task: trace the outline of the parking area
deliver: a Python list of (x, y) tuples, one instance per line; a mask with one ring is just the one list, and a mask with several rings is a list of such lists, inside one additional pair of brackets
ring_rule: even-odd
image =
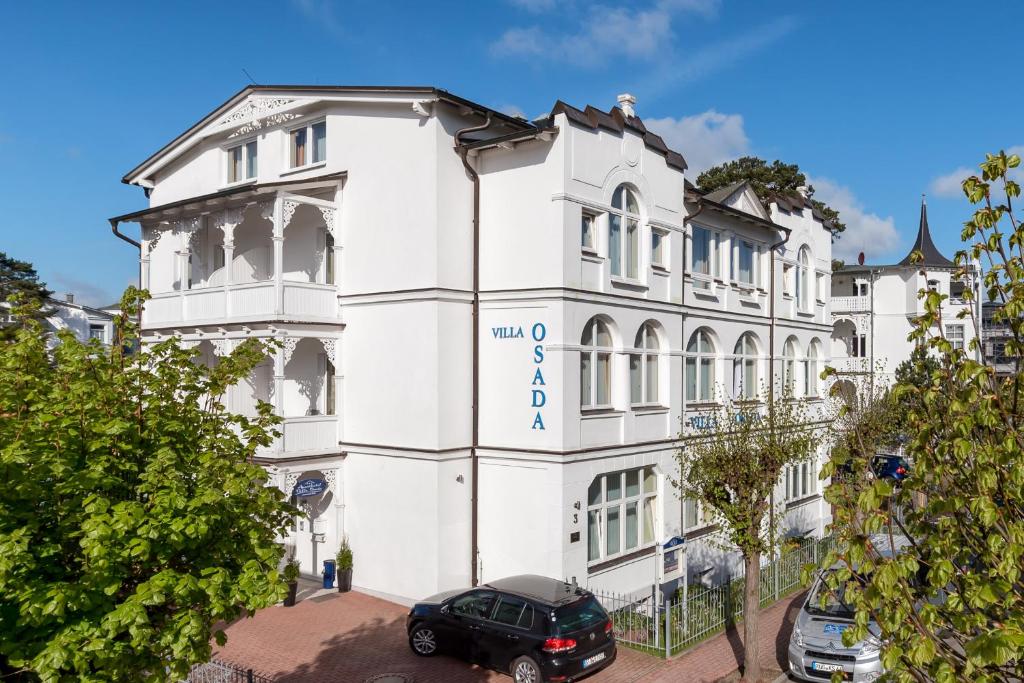
[[(459, 683), (510, 682), (510, 677), (481, 669), (447, 657), (418, 658), (408, 648), (405, 632), (406, 607), (357, 592), (313, 594), (292, 607), (275, 606), (261, 611), (252, 618), (239, 620), (227, 627), (228, 641), (223, 647), (214, 646), (214, 658), (262, 673), (276, 680), (297, 683), (329, 682), (360, 683), (386, 673), (405, 674), (418, 683)], [(731, 673), (742, 659), (740, 635), (734, 632), (717, 636), (678, 658), (665, 661), (620, 646), (618, 659), (611, 667), (586, 679), (590, 683), (624, 683), (636, 681), (711, 682)], [(783, 657), (797, 604), (792, 597), (762, 611), (761, 642), (763, 664), (779, 669), (778, 654)]]

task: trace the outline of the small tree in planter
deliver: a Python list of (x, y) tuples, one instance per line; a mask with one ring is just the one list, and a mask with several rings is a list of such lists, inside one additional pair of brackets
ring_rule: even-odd
[(347, 592), (351, 590), (352, 575), (353, 567), (353, 554), (346, 536), (342, 540), (336, 555), (338, 582), (338, 592)]
[(288, 593), (284, 601), (284, 606), (294, 606), (296, 602), (297, 586), (300, 564), (294, 557), (290, 557), (283, 570), (283, 577), (288, 587)]

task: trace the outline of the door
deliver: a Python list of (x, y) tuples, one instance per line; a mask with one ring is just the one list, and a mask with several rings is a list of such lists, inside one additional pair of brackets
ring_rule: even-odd
[(477, 640), (483, 624), (490, 615), (496, 600), (496, 595), (493, 591), (477, 590), (462, 595), (453, 599), (442, 614), (437, 624), (438, 638), (441, 647), (453, 655), (469, 661), (477, 661)]
[(530, 630), (533, 624), (534, 614), (533, 607), (523, 599), (499, 593), (498, 605), (494, 608), (491, 618), (482, 623), (478, 638), (478, 660), (481, 665), (507, 673), (512, 662), (518, 657), (531, 649)]

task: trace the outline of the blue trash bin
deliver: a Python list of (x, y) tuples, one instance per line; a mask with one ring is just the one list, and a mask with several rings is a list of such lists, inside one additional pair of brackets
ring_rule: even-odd
[(336, 560), (324, 560), (323, 580), (323, 588), (333, 588), (336, 575)]

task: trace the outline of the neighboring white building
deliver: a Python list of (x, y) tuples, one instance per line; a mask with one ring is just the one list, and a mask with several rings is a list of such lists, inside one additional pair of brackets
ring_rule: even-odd
[[(296, 520), (289, 541), (307, 574), (316, 574), (345, 534), (354, 548), (357, 587), (405, 599), (523, 572), (575, 578), (582, 584), (621, 591), (643, 590), (724, 560), (696, 539), (714, 535), (672, 489), (675, 449), (702, 426), (696, 409), (752, 366), (758, 382), (787, 371), (797, 394), (814, 393), (813, 370), (827, 362), (829, 232), (811, 210), (765, 213), (747, 187), (708, 198), (685, 192), (685, 161), (636, 117), (630, 96), (609, 112), (557, 103), (548, 118), (532, 122), (513, 118), (435, 88), (248, 86), (126, 175), (123, 181), (145, 187), (152, 207), (110, 221), (141, 223), (141, 284), (153, 293), (141, 320), (148, 341), (178, 335), (211, 364), (245, 337), (278, 338), (283, 347), (228, 397), (232, 409), (251, 412), (256, 397), (270, 402), (284, 419), (282, 438), (258, 457), (284, 492), (315, 492), (301, 499), (315, 521)], [(793, 533), (820, 533), (827, 520), (813, 466), (788, 474), (776, 497), (791, 504), (787, 524)], [(660, 543), (689, 534), (694, 561), (661, 560)], [(697, 227), (715, 233), (712, 250), (696, 267), (689, 240)], [(778, 321), (771, 324), (772, 292)]]
[[(63, 300), (52, 297), (47, 299), (42, 312), (44, 315), (43, 322), (49, 334), (48, 344), (53, 347), (57, 342), (56, 332), (67, 329), (80, 341), (86, 342), (92, 339), (96, 339), (109, 346), (114, 340), (114, 319), (116, 311), (91, 307), (75, 303), (73, 293), (67, 293)], [(11, 305), (6, 302), (0, 302), (0, 325), (12, 320), (9, 310)]]
[[(921, 290), (932, 289), (948, 296), (942, 307), (943, 332), (956, 348), (970, 349), (970, 341), (977, 336), (976, 326), (981, 324), (978, 289), (981, 271), (975, 266), (965, 282), (954, 277), (957, 267), (936, 248), (930, 235), (926, 203), (922, 200), (918, 234), (910, 251), (904, 259), (893, 265), (846, 265), (832, 275), (832, 363), (840, 375), (855, 376), (873, 374), (875, 379), (887, 384), (894, 382), (896, 368), (911, 355), (915, 344), (907, 338), (914, 328), (913, 319), (923, 314), (924, 306), (918, 295)], [(958, 318), (960, 312), (971, 308), (972, 304), (964, 300), (963, 293), (970, 288), (975, 292), (974, 317)], [(917, 263), (911, 263), (911, 254), (920, 251), (924, 259)], [(977, 351), (967, 351), (978, 361), (980, 357)]]

